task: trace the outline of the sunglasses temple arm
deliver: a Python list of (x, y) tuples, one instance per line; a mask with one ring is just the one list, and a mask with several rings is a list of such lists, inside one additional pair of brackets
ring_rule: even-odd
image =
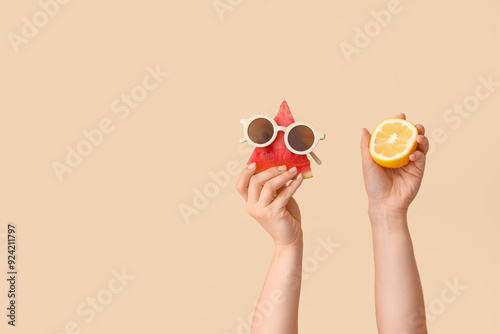
[(318, 156), (313, 152), (310, 152), (310, 154), (314, 160), (319, 166), (320, 164), (321, 166), (322, 162)]

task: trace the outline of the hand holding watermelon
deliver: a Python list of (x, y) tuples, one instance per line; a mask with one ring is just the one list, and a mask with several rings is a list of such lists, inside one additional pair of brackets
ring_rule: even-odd
[[(255, 175), (256, 169), (256, 163), (251, 163), (249, 167), (243, 169), (237, 182), (237, 189), (247, 203), (247, 210), (250, 215), (257, 220), (262, 227), (270, 234), (277, 246), (294, 245), (302, 243), (302, 234), (300, 212), (298, 205), (292, 196), (303, 182), (303, 176), (298, 171), (296, 167), (287, 170), (285, 166), (273, 167)], [(287, 185), (290, 180), (292, 182)]]

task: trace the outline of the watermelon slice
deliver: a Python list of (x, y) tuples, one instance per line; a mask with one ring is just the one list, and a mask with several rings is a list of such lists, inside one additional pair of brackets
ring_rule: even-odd
[[(294, 166), (297, 167), (299, 173), (301, 173), (305, 179), (313, 176), (311, 171), (310, 162), (306, 155), (298, 155), (290, 151), (286, 146), (284, 139), (284, 131), (279, 131), (275, 141), (268, 146), (264, 147), (256, 147), (247, 164), (248, 165), (255, 161), (256, 165), (256, 174), (272, 167), (286, 165), (288, 169)], [(286, 127), (295, 122), (288, 105), (285, 100), (274, 119), (278, 125)]]

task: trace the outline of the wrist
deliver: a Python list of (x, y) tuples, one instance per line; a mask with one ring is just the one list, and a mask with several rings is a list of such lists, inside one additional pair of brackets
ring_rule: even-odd
[(396, 206), (382, 202), (369, 201), (368, 209), (368, 213), (370, 218), (379, 216), (399, 218), (407, 217), (408, 208), (404, 207)]
[(275, 251), (278, 255), (278, 253), (291, 252), (298, 252), (296, 251), (302, 252), (303, 248), (303, 239), (302, 232), (300, 232), (294, 240), (290, 242), (286, 243), (282, 243), (275, 241)]
[(302, 240), (289, 244), (283, 244), (275, 243), (275, 250), (273, 260), (280, 263), (286, 267), (290, 271), (294, 273), (300, 273), (302, 269), (303, 249), (303, 244)]
[(369, 203), (368, 213), (372, 227), (372, 231), (375, 233), (391, 233), (406, 232), (408, 231), (407, 220), (407, 208), (400, 208), (385, 204), (373, 203)]
[(285, 240), (276, 239), (274, 240), (275, 248), (278, 249), (289, 249), (300, 248), (300, 250), (303, 246), (303, 233), (301, 229), (299, 229), (294, 235), (290, 237)]

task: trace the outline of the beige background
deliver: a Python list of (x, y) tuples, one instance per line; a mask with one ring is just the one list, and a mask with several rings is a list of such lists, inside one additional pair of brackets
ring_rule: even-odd
[[(241, 131), (238, 119), (262, 112), (273, 117), (282, 100), (287, 100), (296, 119), (309, 122), (328, 135), (316, 151), (325, 164), (312, 166), (314, 178), (305, 182), (296, 197), (302, 209), (308, 271), (301, 298), (300, 327), (301, 333), (375, 333), (371, 239), (360, 167), (359, 147), (360, 127), (365, 126), (372, 130), (379, 121), (405, 111), (410, 121), (424, 124), (434, 144), (422, 190), (410, 210), (410, 224), (431, 320), (428, 325), (432, 333), (500, 333), (499, 231), (500, 86), (458, 125), (443, 118), (447, 109), (474, 95), (479, 75), (500, 81), (500, 3), (492, 0), (456, 1), (401, 1), (402, 11), (348, 62), (340, 50), (340, 42), (353, 44), (355, 29), (373, 21), (370, 12), (387, 8), (389, 1), (234, 1), (221, 20), (210, 1), (72, 1), (59, 7), (59, 12), (15, 53), (7, 34), (21, 34), (23, 16), (30, 18), (42, 9), (36, 0), (25, 0), (1, 4), (1, 106), (0, 133), (2, 157), (1, 188), (0, 260), (6, 265), (5, 234), (8, 221), (17, 224), (19, 270), (18, 327), (13, 331), (2, 312), (1, 333), (70, 333), (73, 321), (82, 333), (247, 333), (238, 319), (248, 317), (259, 294), (272, 253), (272, 241), (245, 212), (244, 204), (234, 189), (235, 175), (188, 224), (178, 211), (182, 205), (192, 206), (195, 191), (212, 183), (210, 173), (222, 173), (229, 166), (241, 168), (252, 150), (238, 150)], [(116, 128), (60, 183), (52, 168), (53, 161), (64, 163), (67, 145), (74, 148), (85, 138), (81, 131), (95, 128), (107, 117)], [(148, 67), (157, 67), (171, 74), (123, 121), (111, 108), (113, 101), (142, 83)], [(96, 296), (109, 303), (89, 322), (76, 311), (79, 305)], [(115, 269), (136, 277), (119, 293), (110, 295), (108, 287)], [(454, 280), (468, 287), (450, 303), (444, 303), (440, 293)], [(314, 258), (315, 249), (327, 238), (341, 245), (324, 261)], [(6, 280), (0, 280), (1, 309), (6, 305)]]

